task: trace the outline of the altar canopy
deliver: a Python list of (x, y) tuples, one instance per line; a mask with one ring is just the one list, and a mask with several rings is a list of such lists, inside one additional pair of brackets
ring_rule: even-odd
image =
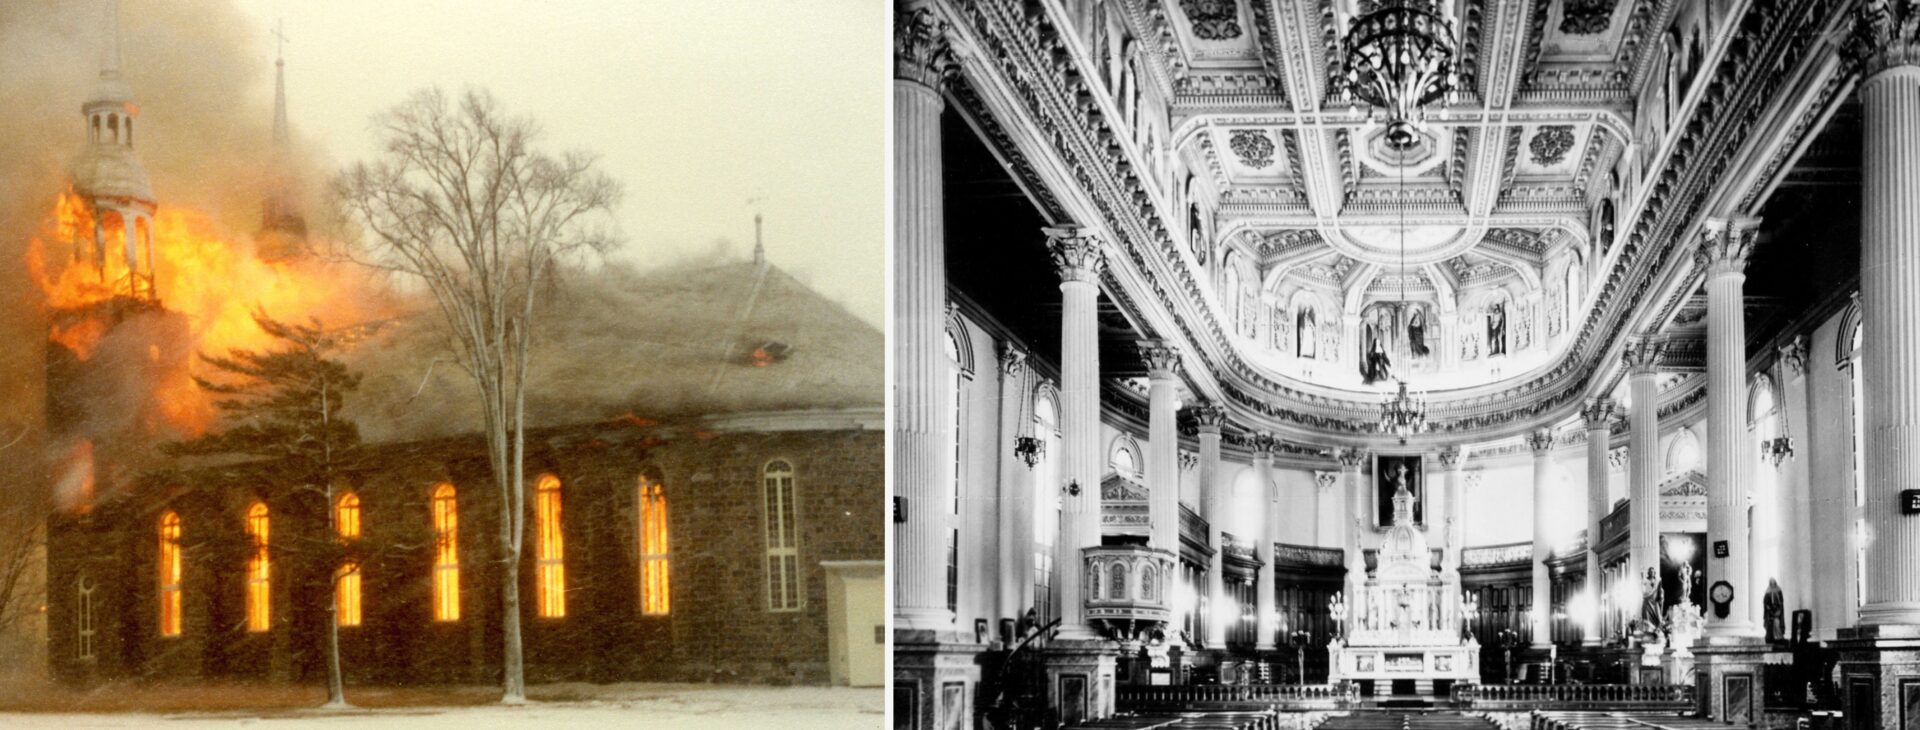
[(1464, 636), (1459, 575), (1435, 571), (1424, 529), (1414, 525), (1412, 515), (1413, 497), (1406, 484), (1405, 467), (1394, 474), (1393, 519), (1382, 543), (1376, 569), (1358, 589), (1347, 606), (1345, 597), (1337, 596), (1334, 612), (1343, 632), (1330, 643), (1330, 680), (1414, 680), (1419, 691), (1431, 692), (1433, 680), (1475, 681), (1478, 676), (1478, 643)]

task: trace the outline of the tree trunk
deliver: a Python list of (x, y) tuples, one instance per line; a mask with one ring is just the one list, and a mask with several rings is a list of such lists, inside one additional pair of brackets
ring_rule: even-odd
[[(524, 429), (523, 408), (516, 407), (510, 417), (511, 421), (501, 420), (501, 442), (511, 439), (511, 443), (501, 443), (503, 456), (510, 452), (510, 465), (503, 476), (501, 544), (503, 552), (503, 575), (502, 596), (503, 618), (503, 704), (520, 704), (526, 701), (522, 645), (519, 573), (521, 558), (524, 507), (523, 502), (523, 465)], [(519, 400), (521, 388), (515, 382), (513, 395)], [(511, 434), (504, 433), (511, 427)]]
[(336, 573), (332, 581), (331, 602), (328, 608), (327, 617), (328, 700), (324, 707), (333, 708), (344, 708), (349, 706), (344, 696), (338, 626), (339, 577)]

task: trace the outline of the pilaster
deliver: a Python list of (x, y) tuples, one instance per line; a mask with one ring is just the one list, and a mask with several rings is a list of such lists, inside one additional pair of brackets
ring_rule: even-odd
[(1600, 522), (1608, 514), (1607, 493), (1610, 441), (1610, 425), (1614, 409), (1611, 399), (1597, 398), (1588, 403), (1582, 413), (1587, 435), (1587, 516), (1585, 523), (1587, 530), (1586, 581), (1585, 593), (1594, 604), (1593, 614), (1582, 627), (1584, 644), (1598, 647), (1604, 635), (1597, 625), (1599, 616), (1605, 609), (1599, 605), (1601, 568), (1599, 557), (1601, 531)]
[(1206, 646), (1222, 649), (1226, 643), (1227, 621), (1235, 619), (1226, 608), (1231, 604), (1224, 587), (1224, 547), (1222, 543), (1220, 526), (1229, 511), (1219, 479), (1221, 432), (1225, 422), (1225, 412), (1212, 404), (1199, 404), (1189, 408), (1196, 424), (1199, 444), (1199, 471), (1202, 517), (1208, 524), (1208, 544), (1214, 551), (1207, 577), (1207, 588), (1212, 615), (1207, 617)]
[(1276, 592), (1274, 550), (1278, 529), (1278, 501), (1273, 482), (1272, 459), (1277, 442), (1271, 434), (1261, 432), (1254, 437), (1254, 464), (1257, 481), (1255, 509), (1259, 512), (1259, 529), (1254, 531), (1256, 557), (1261, 563), (1255, 584), (1256, 622), (1256, 651), (1270, 651), (1276, 648), (1275, 639), (1278, 632), (1277, 596)]
[[(1179, 353), (1177, 349), (1161, 341), (1141, 341), (1138, 345), (1142, 359), (1148, 366), (1149, 396), (1149, 440), (1146, 457), (1146, 468), (1150, 530), (1149, 547), (1167, 551), (1176, 557), (1180, 554), (1179, 519), (1178, 444), (1176, 421), (1179, 405), (1176, 393)], [(1174, 629), (1183, 625), (1183, 614), (1188, 608), (1175, 600), (1171, 624)], [(1169, 630), (1167, 643), (1178, 646), (1182, 643), (1177, 630)]]
[(1709, 597), (1708, 621), (1702, 635), (1718, 637), (1759, 636), (1754, 614), (1760, 598), (1750, 580), (1750, 566), (1746, 467), (1753, 451), (1746, 441), (1746, 384), (1743, 288), (1745, 268), (1758, 224), (1757, 218), (1709, 219), (1694, 259), (1705, 274), (1708, 299), (1707, 416), (1706, 472), (1709, 509), (1707, 578), (1710, 588), (1724, 582), (1731, 587), (1732, 598), (1724, 617)]

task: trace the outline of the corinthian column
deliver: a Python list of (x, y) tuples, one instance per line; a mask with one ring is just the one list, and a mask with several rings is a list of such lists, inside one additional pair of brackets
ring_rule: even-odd
[(1197, 427), (1199, 446), (1199, 472), (1202, 517), (1208, 524), (1208, 546), (1214, 550), (1207, 573), (1207, 588), (1211, 615), (1206, 616), (1206, 646), (1217, 649), (1225, 646), (1228, 620), (1222, 617), (1230, 603), (1226, 595), (1223, 571), (1224, 546), (1221, 540), (1220, 526), (1229, 511), (1218, 477), (1220, 461), (1221, 431), (1225, 421), (1224, 410), (1209, 404), (1201, 404), (1189, 408)]
[(1900, 514), (1899, 491), (1920, 487), (1920, 206), (1920, 149), (1913, 132), (1920, 127), (1920, 39), (1916, 39), (1912, 9), (1888, 8), (1889, 15), (1874, 22), (1860, 92), (1863, 115), (1863, 136), (1861, 300), (1864, 322), (1862, 387), (1863, 394), (1865, 517), (1867, 531), (1865, 604), (1859, 610), (1860, 625), (1920, 625), (1920, 570), (1915, 569), (1915, 556), (1920, 555), (1920, 518)]
[(1443, 561), (1443, 573), (1448, 576), (1457, 575), (1461, 564), (1464, 535), (1463, 524), (1464, 484), (1463, 471), (1465, 463), (1465, 450), (1459, 446), (1452, 446), (1439, 451), (1439, 459), (1446, 476), (1444, 535), (1446, 546)]
[(1099, 546), (1100, 535), (1099, 374), (1096, 311), (1099, 278), (1106, 264), (1100, 243), (1075, 226), (1045, 228), (1062, 293), (1061, 422), (1063, 437), (1063, 476), (1068, 486), (1061, 498), (1060, 528), (1056, 545), (1056, 569), (1062, 637), (1072, 639), (1096, 638), (1086, 621), (1082, 581), (1086, 572), (1083, 548)]
[(1262, 433), (1256, 435), (1253, 442), (1255, 471), (1257, 481), (1256, 494), (1260, 528), (1254, 531), (1256, 555), (1261, 564), (1256, 582), (1256, 650), (1272, 650), (1276, 647), (1277, 620), (1274, 548), (1278, 531), (1276, 508), (1277, 496), (1274, 492), (1272, 473), (1272, 457), (1278, 441), (1270, 434)]
[(1745, 336), (1742, 293), (1745, 267), (1758, 221), (1749, 217), (1733, 220), (1709, 219), (1695, 262), (1705, 270), (1708, 299), (1707, 408), (1707, 484), (1709, 508), (1708, 546), (1725, 542), (1729, 547), (1725, 558), (1710, 550), (1707, 577), (1712, 582), (1726, 581), (1733, 586), (1732, 605), (1725, 619), (1710, 609), (1704, 637), (1755, 636), (1760, 634), (1751, 614), (1760, 597), (1750, 592), (1748, 547), (1747, 486), (1743, 470), (1753, 451), (1745, 441)]
[(925, 8), (903, 12), (896, 20), (896, 60), (894, 85), (894, 175), (895, 215), (893, 368), (894, 400), (892, 417), (897, 526), (895, 532), (896, 626), (910, 630), (952, 630), (954, 617), (945, 604), (945, 545), (949, 530), (950, 480), (944, 477), (953, 460), (944, 338), (947, 301), (944, 257), (941, 116), (944, 104), (940, 88), (952, 65), (942, 22)]
[(1555, 439), (1552, 429), (1541, 429), (1528, 434), (1527, 441), (1533, 455), (1533, 535), (1531, 569), (1532, 607), (1531, 615), (1532, 645), (1538, 649), (1552, 645), (1551, 626), (1552, 603), (1550, 575), (1546, 561), (1552, 548), (1547, 531), (1550, 509), (1549, 483), (1551, 468), (1551, 454)]
[(1346, 555), (1346, 594), (1350, 603), (1359, 597), (1359, 588), (1366, 581), (1366, 570), (1363, 552), (1363, 530), (1372, 522), (1364, 506), (1368, 502), (1360, 468), (1369, 460), (1369, 452), (1355, 448), (1340, 449), (1338, 455), (1344, 477), (1342, 488), (1346, 490), (1342, 523), (1342, 542)]
[[(1149, 441), (1145, 460), (1149, 503), (1149, 547), (1167, 551), (1177, 560), (1180, 552), (1179, 535), (1179, 474), (1176, 420), (1179, 403), (1175, 392), (1179, 354), (1177, 349), (1160, 341), (1143, 341), (1138, 344), (1141, 356), (1148, 368), (1149, 392)], [(1185, 603), (1175, 601), (1171, 627), (1184, 626)], [(1178, 630), (1171, 630), (1167, 632), (1169, 644), (1180, 643)]]
[(1586, 427), (1587, 439), (1587, 539), (1585, 592), (1593, 607), (1593, 613), (1582, 626), (1584, 643), (1591, 646), (1598, 646), (1603, 638), (1598, 626), (1598, 617), (1602, 610), (1599, 591), (1601, 570), (1599, 551), (1601, 539), (1601, 521), (1607, 514), (1608, 455), (1610, 448), (1610, 424), (1614, 404), (1607, 398), (1596, 398), (1589, 403), (1582, 413)]
[(1643, 337), (1630, 342), (1624, 354), (1625, 365), (1629, 374), (1631, 398), (1629, 448), (1629, 551), (1630, 579), (1622, 585), (1638, 587), (1647, 569), (1659, 567), (1659, 556), (1658, 431), (1658, 364), (1667, 345), (1666, 340), (1659, 337)]

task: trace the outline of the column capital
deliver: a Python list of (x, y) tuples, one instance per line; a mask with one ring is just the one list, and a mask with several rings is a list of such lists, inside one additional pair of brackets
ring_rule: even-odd
[(1336, 487), (1340, 476), (1339, 472), (1331, 471), (1314, 471), (1316, 486), (1321, 490), (1330, 490)]
[(1806, 334), (1797, 334), (1778, 348), (1778, 358), (1784, 374), (1789, 377), (1796, 377), (1804, 374), (1806, 367), (1806, 360), (1808, 352), (1808, 340)]
[(895, 79), (919, 83), (938, 92), (952, 76), (956, 68), (947, 34), (947, 24), (929, 6), (901, 8), (894, 16), (895, 36)]
[(1336, 450), (1336, 456), (1345, 469), (1355, 471), (1359, 470), (1370, 457), (1370, 452), (1362, 448), (1349, 447)]
[(1063, 282), (1082, 282), (1096, 285), (1106, 265), (1105, 253), (1099, 241), (1086, 232), (1085, 228), (1070, 225), (1043, 228), (1048, 238), (1049, 251), (1057, 273)]
[(1150, 380), (1173, 380), (1177, 375), (1180, 363), (1180, 353), (1178, 348), (1161, 340), (1141, 340), (1136, 343), (1142, 359), (1146, 363)]
[(1026, 370), (1029, 353), (1024, 349), (1008, 341), (1003, 341), (1001, 345), (1000, 359), (1001, 373), (1011, 376), (1018, 374)]
[(1760, 222), (1758, 218), (1748, 217), (1711, 218), (1704, 222), (1701, 242), (1695, 253), (1696, 264), (1710, 276), (1743, 273), (1749, 259)]
[(1611, 448), (1608, 452), (1607, 457), (1610, 469), (1614, 471), (1618, 471), (1626, 468), (1629, 462), (1630, 454), (1628, 445)]
[(1209, 402), (1199, 402), (1187, 408), (1195, 423), (1197, 431), (1203, 434), (1219, 435), (1226, 420), (1226, 415), (1223, 409)]
[(1257, 458), (1270, 458), (1279, 450), (1280, 440), (1269, 432), (1258, 432), (1250, 436), (1249, 443), (1250, 447), (1254, 452)]
[(1610, 399), (1603, 397), (1591, 399), (1581, 411), (1587, 430), (1608, 430), (1616, 406)]
[(1668, 345), (1666, 338), (1656, 335), (1635, 337), (1629, 341), (1623, 355), (1624, 364), (1631, 375), (1653, 375), (1659, 372), (1658, 364)]
[(1447, 469), (1457, 469), (1463, 467), (1465, 463), (1466, 452), (1463, 447), (1456, 445), (1441, 450), (1438, 454), (1439, 461)]
[(1179, 450), (1177, 453), (1179, 467), (1181, 471), (1190, 471), (1199, 465), (1199, 454), (1184, 450)]
[(1920, 27), (1916, 27), (1916, 21), (1920, 21), (1920, 8), (1895, 0), (1867, 0), (1856, 7), (1850, 42), (1842, 44), (1842, 53), (1869, 79), (1883, 72), (1902, 67), (1920, 67)]
[(1526, 442), (1533, 454), (1537, 457), (1549, 454), (1555, 444), (1555, 434), (1551, 429), (1543, 428), (1529, 433), (1526, 437)]

